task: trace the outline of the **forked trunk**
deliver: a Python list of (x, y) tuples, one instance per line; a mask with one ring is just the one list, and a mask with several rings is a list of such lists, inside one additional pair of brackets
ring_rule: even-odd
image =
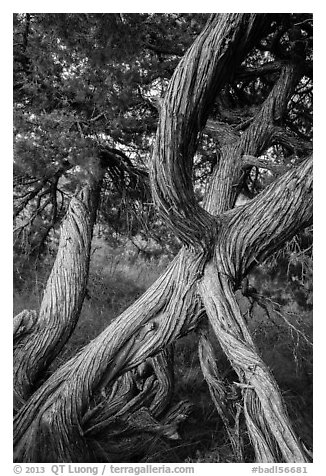
[[(169, 359), (163, 350), (181, 336), (191, 331), (207, 313), (211, 327), (239, 377), (238, 386), (242, 393), (246, 421), (258, 462), (304, 462), (306, 457), (291, 427), (276, 382), (259, 356), (235, 300), (234, 291), (258, 258), (268, 256), (309, 223), (312, 216), (312, 173), (311, 160), (306, 160), (297, 169), (288, 172), (245, 206), (233, 209), (236, 188), (245, 162), (242, 156), (259, 154), (275, 141), (275, 121), (279, 121), (296, 81), (296, 72), (290, 64), (286, 66), (256, 118), (235, 144), (224, 146), (221, 160), (215, 170), (204, 210), (197, 203), (192, 186), (192, 164), (199, 133), (203, 128), (215, 96), (225, 84), (262, 32), (264, 17), (254, 14), (212, 15), (204, 29), (175, 70), (162, 105), (153, 158), (151, 178), (154, 198), (162, 214), (173, 231), (186, 245), (161, 277), (128, 309), (108, 326), (106, 330), (59, 369), (33, 394), (16, 415), (14, 432), (15, 460), (27, 462), (78, 462), (93, 461), (104, 432), (109, 439), (113, 423), (120, 422), (119, 432), (138, 429), (170, 438), (177, 438), (177, 423), (190, 411), (186, 403), (167, 411), (171, 388), (170, 375), (164, 369)], [(236, 424), (239, 415), (229, 415), (223, 403), (224, 391), (219, 382), (218, 370), (207, 333), (201, 335), (200, 352), (202, 368), (218, 411), (227, 428), (237, 459), (241, 459), (241, 443), (236, 426), (229, 428), (233, 418)], [(33, 358), (45, 363), (71, 331), (71, 316), (68, 322), (52, 344), (45, 318), (33, 338), (39, 342), (40, 349)], [(19, 371), (17, 392), (24, 400), (31, 391), (32, 382), (28, 374)], [(66, 291), (61, 285), (62, 309), (57, 296), (53, 298), (53, 314), (65, 317), (68, 305)], [(69, 290), (75, 312), (80, 309), (81, 302), (75, 295), (82, 296), (85, 283), (81, 281), (78, 292)], [(103, 459), (112, 461), (118, 444), (113, 435)], [(151, 368), (147, 376), (140, 366), (147, 358)], [(25, 345), (31, 354), (38, 347), (27, 339)], [(121, 451), (130, 449), (130, 444), (119, 440)], [(78, 240), (78, 246), (82, 249), (89, 247), (88, 241)], [(26, 316), (20, 316), (18, 324), (26, 322)], [(140, 452), (144, 441), (134, 445)], [(17, 362), (24, 357), (17, 349)], [(41, 364), (35, 366), (38, 374)], [(83, 253), (84, 264), (88, 255)], [(136, 382), (141, 376), (142, 384)]]

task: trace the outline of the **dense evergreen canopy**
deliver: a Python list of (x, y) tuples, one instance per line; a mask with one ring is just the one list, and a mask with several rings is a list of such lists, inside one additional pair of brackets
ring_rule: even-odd
[[(207, 20), (208, 14), (14, 14), (14, 142), (15, 218), (25, 218), (17, 221), (17, 233), (22, 233), (23, 222), (24, 238), (34, 251), (42, 248), (50, 230), (62, 219), (71, 195), (83, 180), (84, 169), (91, 169), (92, 160), (100, 156), (107, 170), (103, 187), (101, 215), (111, 228), (131, 233), (137, 233), (146, 226), (148, 232), (155, 223), (148, 186), (148, 165), (157, 125), (160, 104), (174, 69)], [(278, 136), (269, 152), (275, 163), (290, 165), (305, 155), (310, 148), (312, 133), (312, 17), (308, 14), (283, 14), (274, 16), (266, 30), (265, 37), (260, 40), (214, 102), (208, 123), (201, 136), (195, 159), (196, 195), (201, 199), (209, 176), (219, 157), (219, 149), (233, 137), (237, 137), (248, 127), (262, 102), (267, 96), (284, 63), (288, 61), (295, 63), (300, 77), (288, 105)], [(271, 174), (252, 165), (244, 171), (238, 190), (251, 198), (271, 180)]]
[[(14, 360), (15, 460), (28, 462), (55, 461), (117, 461), (117, 457), (141, 459), (153, 434), (159, 439), (178, 439), (177, 427), (189, 414), (189, 402), (173, 402), (173, 345), (176, 340), (196, 329), (201, 369), (219, 417), (223, 421), (236, 461), (243, 461), (243, 440), (239, 434), (239, 417), (241, 412), (257, 462), (306, 462), (312, 456), (294, 432), (277, 383), (258, 350), (236, 295), (238, 291), (257, 302), (262, 296), (245, 282), (248, 274), (264, 262), (273, 269), (274, 277), (286, 268), (287, 279), (290, 267), (298, 296), (308, 307), (311, 294), (312, 157), (312, 14), (14, 14), (14, 217), (15, 257), (27, 256), (27, 265), (55, 243), (56, 256), (39, 311), (23, 311), (14, 318)], [(153, 285), (80, 352), (51, 373), (50, 364), (58, 356), (76, 327), (87, 288), (93, 229), (96, 221), (104, 226), (107, 240), (121, 236), (156, 241), (162, 249), (175, 257)], [(216, 351), (217, 340), (232, 367), (237, 382), (225, 382), (219, 372)], [(230, 390), (237, 396), (230, 402)]]

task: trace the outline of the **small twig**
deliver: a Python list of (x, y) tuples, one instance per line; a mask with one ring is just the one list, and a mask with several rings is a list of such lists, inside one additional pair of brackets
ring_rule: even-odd
[(261, 301), (268, 301), (270, 306), (271, 306), (273, 311), (290, 327), (290, 329), (294, 331), (299, 335), (311, 346), (313, 346), (313, 344), (307, 337), (304, 333), (288, 320), (288, 318), (284, 316), (285, 315), (276, 308), (281, 306), (276, 302), (269, 298), (261, 295), (256, 294), (255, 297), (259, 298), (256, 301), (259, 306), (266, 311), (269, 317), (271, 317), (270, 314), (268, 307), (268, 304)]
[(99, 119), (104, 116), (106, 119), (105, 113), (103, 112), (101, 113), (96, 116), (91, 118), (90, 121), (91, 122), (93, 122)]
[(35, 212), (31, 217), (31, 218), (21, 225), (17, 226), (13, 231), (13, 233), (16, 233), (18, 231), (20, 231), (25, 228), (30, 224), (32, 224), (35, 219), (39, 214), (40, 212), (44, 210), (49, 203), (51, 203), (51, 198), (52, 197), (48, 198), (42, 206), (43, 207), (38, 207)]
[(79, 121), (76, 121), (77, 127), (82, 138), (84, 139), (85, 137), (83, 132)]

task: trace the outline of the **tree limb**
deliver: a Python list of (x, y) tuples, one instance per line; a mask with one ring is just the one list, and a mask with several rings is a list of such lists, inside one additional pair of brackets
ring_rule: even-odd
[(225, 220), (225, 226), (222, 226), (221, 233), (227, 241), (227, 250), (228, 256), (232, 257), (232, 264), (230, 263), (231, 274), (236, 281), (241, 281), (244, 276), (257, 261), (265, 259), (282, 246), (286, 241), (312, 222), (312, 156), (302, 162), (298, 167), (291, 169), (245, 205), (226, 213), (230, 218)]
[(242, 60), (247, 52), (251, 48), (253, 39), (259, 34), (264, 17), (260, 15), (242, 14), (211, 15), (204, 29), (187, 52), (177, 67), (170, 81), (161, 109), (152, 161), (151, 178), (154, 199), (167, 223), (184, 243), (209, 249), (213, 238), (210, 233), (214, 228), (215, 219), (198, 205), (192, 186), (192, 161), (196, 149), (198, 133), (203, 129), (216, 96)]
[(35, 388), (39, 377), (60, 351), (72, 332), (78, 320), (86, 289), (92, 233), (98, 201), (99, 189), (99, 183), (94, 182), (83, 187), (78, 195), (72, 199), (64, 222), (62, 226), (58, 253), (46, 286), (37, 320), (32, 329), (32, 333), (18, 340), (14, 348), (14, 386), (15, 396), (14, 409), (17, 411)]

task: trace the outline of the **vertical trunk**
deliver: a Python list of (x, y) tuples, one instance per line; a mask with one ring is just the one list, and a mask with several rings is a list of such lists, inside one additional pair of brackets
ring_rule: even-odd
[[(245, 154), (259, 155), (272, 142), (275, 129), (274, 122), (280, 120), (298, 77), (298, 70), (292, 64), (285, 64), (277, 81), (251, 124), (240, 137), (222, 147), (220, 160), (213, 174), (205, 203), (206, 209), (214, 215), (220, 215), (233, 207), (241, 178), (244, 165), (242, 158)], [(256, 203), (235, 218), (236, 225), (232, 223), (233, 233), (226, 230), (224, 241), (228, 246), (216, 248), (216, 253), (221, 250), (222, 255), (217, 254), (218, 261), (224, 264), (221, 272), (215, 267), (216, 276), (229, 276), (233, 284), (241, 281), (251, 263), (244, 257), (248, 254), (256, 260), (260, 248), (255, 240), (251, 240), (246, 250), (240, 250), (238, 234), (247, 245), (248, 239), (260, 228), (262, 239), (266, 241), (265, 249), (272, 253), (274, 243), (279, 245), (281, 240), (278, 232), (283, 230), (279, 223), (291, 222), (294, 227), (297, 221), (287, 207), (274, 207), (275, 213), (270, 212), (270, 216), (257, 216), (257, 211), (266, 209), (269, 204), (278, 202), (283, 189), (293, 187), (287, 183), (281, 183), (279, 188), (261, 208)], [(246, 411), (246, 418), (258, 461), (277, 461), (279, 453), (277, 446), (285, 448), (282, 438), (278, 439), (278, 430), (267, 426), (262, 418), (258, 418), (256, 425), (261, 431), (255, 431), (254, 420)], [(212, 291), (211, 284), (207, 282), (205, 289), (206, 271), (200, 289), (204, 304), (209, 299), (222, 299), (225, 307), (224, 311), (230, 320), (228, 325), (229, 332), (237, 333), (236, 320), (232, 319), (232, 313), (239, 313), (233, 294), (224, 295), (220, 290), (215, 290), (216, 294), (204, 295), (208, 288)], [(219, 394), (223, 384), (219, 381), (217, 367), (208, 365), (200, 351), (205, 376), (212, 394)], [(270, 387), (275, 393), (275, 397), (283, 414), (281, 421), (287, 425), (287, 431), (292, 434), (292, 429), (283, 409), (284, 402), (278, 397), (280, 393), (276, 383), (265, 366), (264, 371), (270, 381)], [(285, 451), (283, 455), (284, 460), (296, 461), (296, 457), (305, 458), (297, 438), (291, 442), (293, 453)], [(213, 308), (208, 315), (213, 329), (223, 348), (227, 349), (227, 343), (222, 344), (223, 338), (218, 329), (216, 322), (223, 318), (223, 312), (214, 317)], [(235, 454), (239, 456), (239, 450), (234, 441), (234, 433), (227, 428), (231, 443), (234, 448)], [(199, 346), (209, 355), (209, 344), (201, 335)], [(254, 353), (256, 352), (244, 322), (241, 323)], [(303, 177), (307, 176), (309, 165), (298, 173)], [(225, 407), (215, 398), (216, 407), (219, 412)], [(309, 187), (305, 188), (297, 187), (299, 196), (302, 189), (304, 195)], [(302, 200), (309, 205), (309, 194)], [(300, 218), (297, 222), (304, 226), (305, 219)], [(275, 223), (267, 230), (263, 230), (267, 224)], [(234, 366), (234, 358), (226, 352)], [(229, 422), (222, 416), (222, 419), (227, 427)], [(274, 437), (269, 436), (275, 432), (278, 446)], [(299, 199), (293, 196), (291, 200), (296, 201)], [(259, 409), (263, 414), (264, 405)], [(298, 214), (298, 210), (294, 208), (293, 212)], [(216, 261), (211, 263), (214, 269)], [(252, 226), (247, 226), (250, 219)], [(311, 177), (308, 172), (308, 183)], [(307, 217), (312, 213), (309, 209)], [(293, 236), (293, 230), (288, 230)], [(219, 235), (218, 240), (224, 240)], [(282, 219), (282, 210), (285, 211)]]
[(220, 417), (224, 425), (231, 443), (236, 462), (243, 462), (243, 445), (239, 427), (240, 405), (238, 401), (236, 411), (231, 406), (228, 393), (231, 389), (227, 388), (219, 374), (214, 347), (212, 344), (212, 337), (208, 328), (201, 327), (199, 334), (199, 339), (198, 350), (200, 363), (203, 375), (208, 385), (211, 396)]
[(308, 461), (300, 444), (292, 429), (278, 386), (267, 367), (259, 356), (243, 318), (233, 292), (228, 270), (221, 264), (217, 267), (213, 264), (207, 264), (204, 276), (200, 283), (199, 288), (210, 323), (224, 351), (228, 357), (239, 378), (239, 385), (243, 396), (245, 417), (251, 440), (255, 449), (257, 461), (262, 462), (271, 462), (280, 461), (280, 457), (285, 462), (304, 462)]
[(94, 181), (91, 185), (87, 185), (71, 201), (61, 231), (58, 253), (45, 289), (38, 317), (32, 314), (33, 319), (26, 323), (26, 315), (24, 321), (21, 314), (14, 319), (15, 334), (14, 339), (14, 409), (17, 411), (33, 392), (38, 385), (43, 373), (58, 354), (70, 336), (76, 325), (81, 309), (87, 284), (91, 242), (93, 228), (99, 196), (99, 183)]
[[(206, 265), (204, 275), (198, 286), (212, 329), (238, 375), (243, 394), (246, 421), (258, 461), (269, 462), (282, 460), (288, 462), (307, 461), (305, 454), (298, 440), (294, 434), (277, 384), (258, 354), (249, 332), (240, 312), (233, 290), (235, 286), (261, 256), (265, 257), (305, 226), (309, 224), (312, 216), (312, 158), (304, 161), (298, 168), (288, 172), (245, 206), (226, 212), (228, 217), (220, 230), (216, 246), (214, 259)], [(218, 393), (221, 387), (218, 378), (217, 369), (206, 364), (204, 373), (212, 393)], [(207, 345), (201, 336), (201, 347), (206, 349)], [(218, 403), (216, 408), (220, 411), (222, 404)], [(234, 435), (230, 435), (232, 444)]]

